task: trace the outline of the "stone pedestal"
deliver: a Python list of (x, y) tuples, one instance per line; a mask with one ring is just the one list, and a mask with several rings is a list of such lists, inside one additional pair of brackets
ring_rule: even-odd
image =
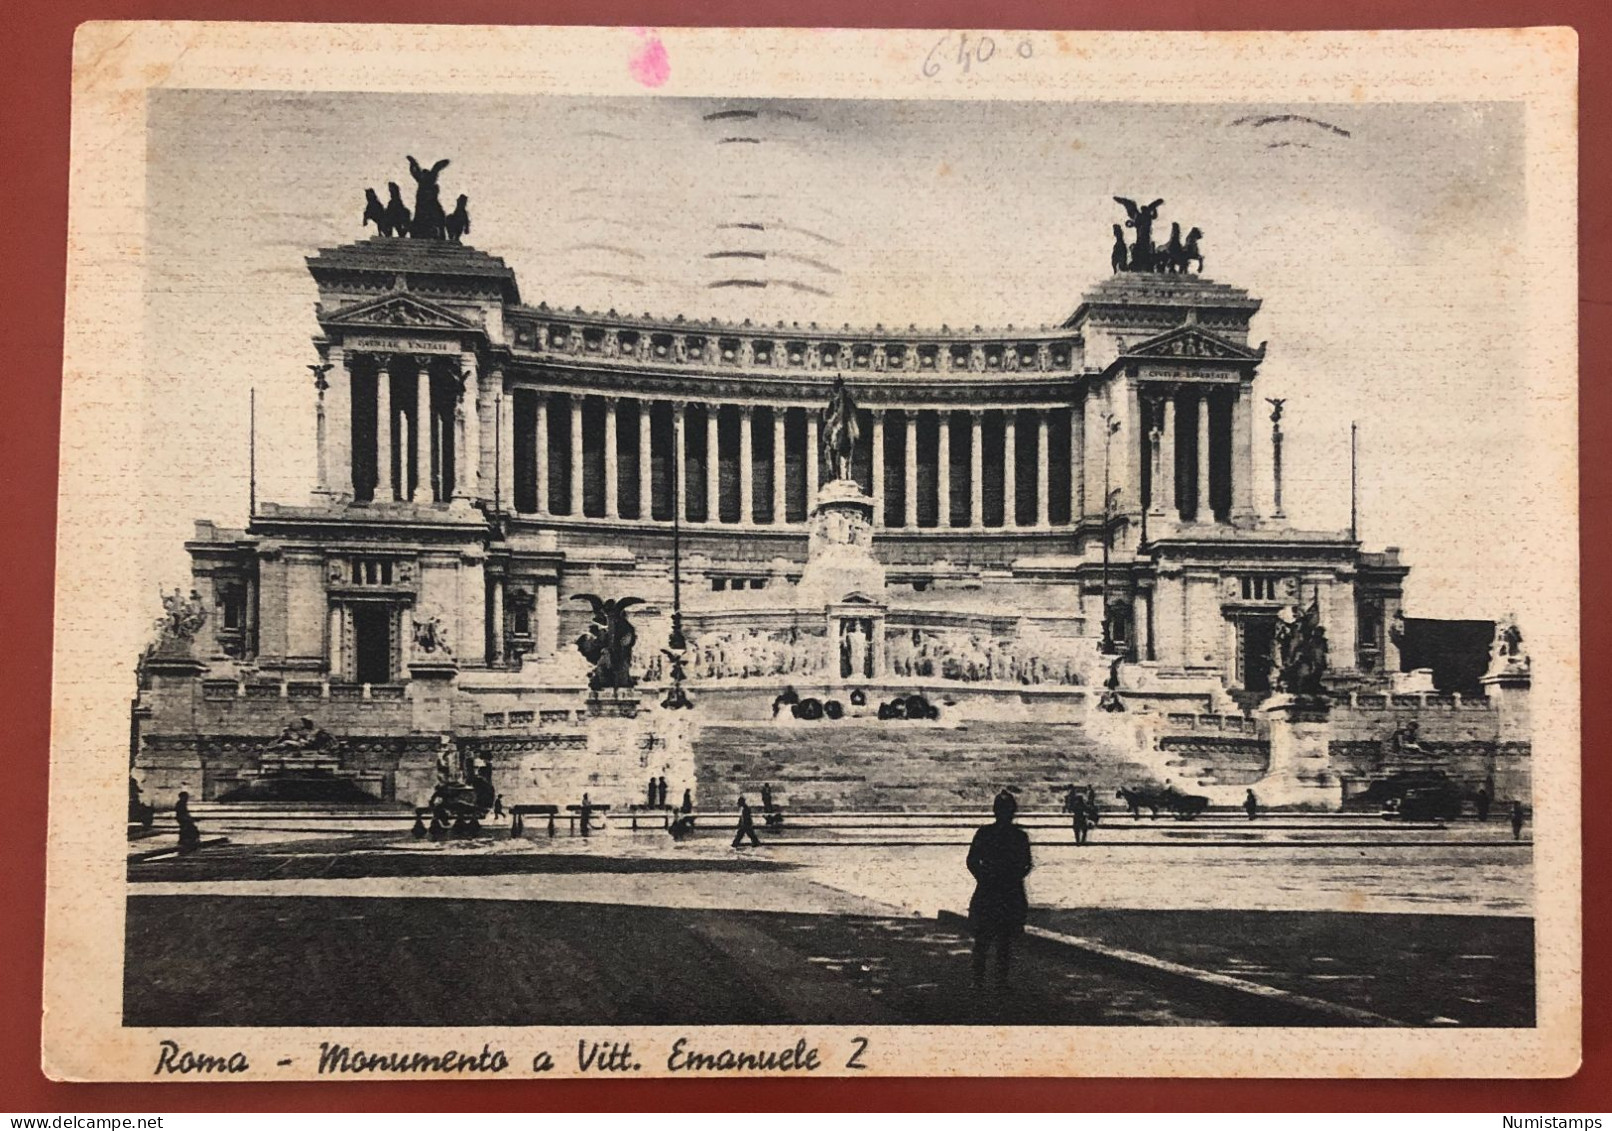
[(819, 490), (809, 521), (808, 557), (796, 589), (797, 603), (802, 608), (822, 609), (855, 595), (882, 604), (885, 585), (885, 570), (872, 553), (874, 501), (854, 481), (841, 479), (829, 482)]
[(1331, 734), (1329, 705), (1323, 700), (1282, 695), (1266, 700), (1258, 709), (1268, 722), (1270, 757), (1267, 773), (1252, 787), (1262, 806), (1302, 806), (1315, 809), (1335, 810), (1340, 807), (1342, 796), (1341, 782), (1331, 766), (1329, 746)]
[(556, 756), (541, 775), (544, 781), (542, 803), (575, 804), (586, 791), (594, 803), (611, 805), (613, 811), (624, 812), (632, 805), (644, 803), (648, 778), (665, 776), (668, 783), (668, 804), (679, 805), (684, 790), (696, 787), (692, 738), (698, 724), (687, 711), (665, 711), (651, 704), (641, 704), (636, 692), (626, 691), (589, 693), (585, 751)]
[(637, 715), (640, 703), (640, 696), (636, 690), (615, 688), (599, 691), (590, 691), (587, 700), (588, 713), (591, 719), (608, 718), (632, 719)]
[(160, 809), (172, 807), (180, 791), (189, 791), (192, 800), (203, 800), (205, 772), (196, 733), (195, 705), (200, 695), (198, 682), (207, 666), (191, 653), (188, 641), (164, 640), (143, 659), (142, 670), (147, 687), (140, 696), (145, 706), (137, 715), (138, 738), (134, 755), (133, 774), (143, 789), (143, 801)]
[(1485, 694), (1497, 712), (1497, 737), (1500, 742), (1530, 742), (1532, 737), (1531, 717), (1529, 703), (1531, 684), (1531, 672), (1527, 666), (1519, 665), (1497, 666), (1479, 680)]
[(411, 679), (409, 694), (413, 707), (412, 729), (418, 733), (450, 734), (453, 729), (452, 711), (458, 667), (454, 659), (433, 657), (413, 659), (408, 665)]

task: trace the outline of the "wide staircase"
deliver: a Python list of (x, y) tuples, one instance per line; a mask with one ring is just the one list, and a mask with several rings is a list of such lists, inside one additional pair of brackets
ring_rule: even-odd
[(1057, 808), (1068, 784), (1091, 785), (1110, 800), (1118, 785), (1153, 780), (1154, 773), (1101, 744), (1083, 725), (1034, 722), (983, 722), (959, 727), (901, 721), (857, 721), (806, 723), (710, 723), (702, 727), (694, 742), (699, 804), (702, 808), (723, 807), (743, 793), (756, 803), (762, 783), (769, 783), (776, 804), (799, 812), (986, 810), (997, 791), (1012, 787), (1024, 808)]

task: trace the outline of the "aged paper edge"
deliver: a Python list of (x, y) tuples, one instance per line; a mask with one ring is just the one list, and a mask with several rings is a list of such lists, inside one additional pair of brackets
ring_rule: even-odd
[[(941, 31), (666, 29), (657, 32), (674, 64), (670, 81), (651, 94), (633, 80), (626, 63), (639, 42), (633, 29), (185, 23), (85, 23), (75, 43), (47, 901), (43, 1068), (55, 1080), (149, 1079), (162, 1032), (121, 1027), (125, 849), (119, 828), (126, 801), (122, 749), (128, 657), (99, 654), (93, 617), (71, 617), (76, 602), (139, 548), (120, 486), (138, 480), (139, 392), (144, 376), (142, 244), (146, 92), (161, 88), (829, 98), (912, 98), (1215, 102), (1438, 101), (1517, 101), (1526, 104), (1527, 313), (1530, 390), (1541, 506), (1559, 531), (1577, 530), (1576, 226), (1576, 107), (1577, 37), (1571, 29), (1320, 33), (1034, 33), (1034, 63), (933, 82), (920, 69)], [(901, 1027), (613, 1028), (609, 1037), (644, 1043), (647, 1075), (660, 1074), (670, 1042), (686, 1032), (706, 1047), (789, 1045), (799, 1036), (824, 1047), (824, 1074), (864, 1074), (843, 1065), (859, 1035), (884, 1051), (868, 1061), (874, 1075), (1436, 1076), (1568, 1076), (1579, 1066), (1581, 1032), (1578, 575), (1575, 538), (1561, 537), (1558, 556), (1529, 563), (1553, 614), (1534, 627), (1537, 1027), (1523, 1030), (1437, 1030)], [(513, 1060), (505, 1078), (529, 1075), (521, 1050), (565, 1048), (592, 1028), (534, 1029), (184, 1029), (188, 1041), (246, 1051), (254, 1069), (237, 1079), (310, 1079), (320, 1040), (383, 1048), (503, 1046)], [(274, 1068), (276, 1058), (296, 1054), (295, 1068)], [(472, 76), (459, 63), (473, 54), (479, 65)]]

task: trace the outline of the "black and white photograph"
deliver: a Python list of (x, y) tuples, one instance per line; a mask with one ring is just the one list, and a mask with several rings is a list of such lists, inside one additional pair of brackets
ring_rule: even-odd
[[(361, 50), (336, 29), (289, 32), (254, 65), (227, 25), (197, 25), (196, 61), (149, 68), (188, 32), (95, 24), (80, 32), (82, 112), (113, 140), (77, 149), (65, 399), (48, 990), (104, 1038), (95, 1068), (46, 1038), (53, 1075), (189, 1079), (746, 1073), (1426, 1074), (1462, 1061), (1489, 1075), (1569, 1072), (1577, 1057), (1577, 600), (1573, 286), (1572, 141), (1571, 45), (1450, 32), (1396, 51), (1337, 36), (1366, 63), (1287, 78), (1327, 44), (1213, 44), (1218, 64), (1181, 37), (992, 32), (741, 33), (526, 29), (477, 75), (476, 28)], [(545, 47), (567, 63), (521, 88), (493, 63)], [(94, 77), (117, 70), (142, 96), (112, 105)], [(115, 64), (87, 49), (135, 30)], [(1479, 59), (1497, 76), (1489, 88), (1460, 80)]]

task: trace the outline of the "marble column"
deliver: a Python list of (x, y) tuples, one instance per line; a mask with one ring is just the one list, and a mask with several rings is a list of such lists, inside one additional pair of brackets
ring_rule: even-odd
[(416, 391), (415, 442), (415, 481), (410, 500), (416, 503), (434, 501), (432, 465), (431, 384), (429, 361), (422, 361), (417, 366)]
[(968, 525), (974, 529), (984, 526), (983, 503), (983, 424), (984, 410), (973, 409), (969, 411), (971, 428), (970, 461), (970, 508)]
[(1104, 510), (1104, 469), (1111, 451), (1105, 443), (1104, 430), (1106, 426), (1102, 415), (1110, 409), (1106, 388), (1102, 393), (1087, 397), (1084, 402), (1083, 423), (1084, 514), (1089, 518), (1101, 520)]
[(720, 523), (720, 449), (719, 442), (720, 420), (720, 406), (708, 403), (706, 410), (706, 522), (711, 523)]
[(1174, 390), (1168, 390), (1162, 400), (1157, 471), (1153, 486), (1153, 502), (1152, 513), (1174, 519), (1180, 517), (1176, 502), (1176, 395)]
[(637, 401), (638, 411), (638, 517), (640, 521), (650, 521), (654, 518), (653, 497), (653, 484), (652, 411), (650, 402), (641, 398)]
[(1197, 506), (1196, 521), (1200, 523), (1213, 522), (1213, 516), (1210, 504), (1210, 481), (1211, 467), (1210, 450), (1211, 440), (1210, 417), (1210, 399), (1206, 392), (1200, 392), (1198, 399), (1198, 447)]
[(1240, 523), (1250, 523), (1257, 517), (1253, 488), (1253, 419), (1252, 384), (1246, 380), (1236, 389), (1231, 418), (1231, 518)]
[(585, 458), (583, 436), (583, 422), (584, 396), (573, 392), (569, 395), (570, 421), (570, 465), (569, 490), (570, 500), (569, 513), (572, 518), (584, 517), (584, 502)]
[(535, 648), (537, 659), (551, 657), (557, 653), (559, 638), (558, 590), (557, 584), (538, 584), (535, 591), (536, 605), (536, 632)]
[(1147, 456), (1149, 470), (1148, 515), (1153, 516), (1163, 516), (1163, 497), (1161, 489), (1162, 466), (1161, 462), (1162, 440), (1162, 432), (1157, 412), (1151, 402), (1144, 401), (1144, 414), (1146, 418), (1148, 443)]
[[(391, 379), (389, 361), (381, 360), (378, 365), (376, 376), (375, 457), (376, 465), (376, 484), (374, 494), (375, 501), (392, 501), (401, 491), (394, 495), (393, 482)], [(399, 442), (406, 452), (406, 430), (399, 429)], [(406, 461), (399, 459), (400, 465)]]
[[(550, 476), (548, 411), (549, 394), (540, 391), (535, 394), (534, 423), (534, 503), (535, 513), (545, 515), (549, 512), (550, 500), (549, 496)], [(513, 418), (513, 398), (506, 405), (506, 409)]]
[(1013, 527), (1017, 525), (1017, 411), (1010, 409), (1004, 412), (1004, 437), (1003, 450), (1004, 472), (1004, 527)]
[(674, 459), (673, 480), (674, 488), (673, 511), (680, 511), (679, 520), (684, 522), (689, 521), (687, 479), (686, 403), (677, 401), (673, 407), (673, 455)]
[(917, 409), (905, 409), (905, 455), (904, 462), (905, 512), (906, 526), (915, 529), (919, 526), (918, 508)]
[(1049, 447), (1049, 423), (1047, 409), (1037, 410), (1037, 460), (1036, 501), (1036, 525), (1040, 528), (1050, 527), (1050, 503), (1049, 494), (1050, 472)]
[(773, 507), (772, 524), (783, 525), (787, 520), (787, 491), (786, 462), (787, 458), (786, 437), (786, 406), (776, 405), (772, 407), (773, 431)]
[[(516, 510), (514, 491), (514, 399), (512, 391), (505, 391), (500, 381), (496, 403), (498, 456), (496, 474), (499, 505), (512, 513)], [(543, 500), (540, 496), (538, 501), (541, 507)]]
[(936, 464), (937, 498), (937, 527), (944, 529), (951, 526), (951, 469), (950, 448), (951, 416), (949, 411), (943, 409), (937, 413), (938, 432)]
[(1071, 409), (1070, 426), (1071, 524), (1078, 526), (1084, 516), (1086, 499), (1085, 470), (1085, 401), (1083, 396)]
[(491, 613), (492, 637), (492, 651), (490, 662), (498, 664), (503, 662), (505, 653), (505, 615), (504, 602), (506, 581), (502, 578), (495, 578), (492, 585), (492, 609)]
[(328, 495), (330, 490), (329, 455), (329, 446), (326, 393), (330, 385), (326, 372), (315, 372), (316, 404), (316, 493), (320, 495)]
[(872, 409), (872, 424), (870, 478), (869, 492), (873, 501), (873, 525), (876, 529), (884, 527), (885, 505), (885, 485), (884, 462), (885, 456), (884, 409)]
[(618, 397), (605, 397), (604, 402), (605, 410), (603, 451), (605, 507), (604, 516), (612, 519), (619, 518), (619, 454), (617, 413), (619, 402)]
[(336, 496), (350, 499), (353, 491), (352, 424), (352, 378), (344, 348), (339, 346), (331, 346), (327, 359), (331, 364), (327, 423), (330, 439), (330, 491)]
[(327, 670), (334, 678), (341, 678), (344, 668), (344, 662), (342, 645), (343, 633), (342, 615), (343, 605), (339, 603), (334, 603), (329, 606), (327, 625)]
[(808, 517), (815, 505), (820, 486), (819, 453), (819, 419), (815, 412), (809, 409), (806, 414), (807, 426), (805, 460), (806, 468), (806, 502)]
[(480, 425), (480, 383), (476, 354), (467, 352), (462, 358), (463, 384), (460, 396), (464, 421), (461, 445), (455, 450), (454, 471), (454, 497), (474, 502), (482, 497), (480, 480), (481, 450)]
[(754, 488), (753, 405), (740, 405), (740, 430), (738, 460), (738, 472), (740, 499), (739, 522), (746, 525), (754, 523)]

